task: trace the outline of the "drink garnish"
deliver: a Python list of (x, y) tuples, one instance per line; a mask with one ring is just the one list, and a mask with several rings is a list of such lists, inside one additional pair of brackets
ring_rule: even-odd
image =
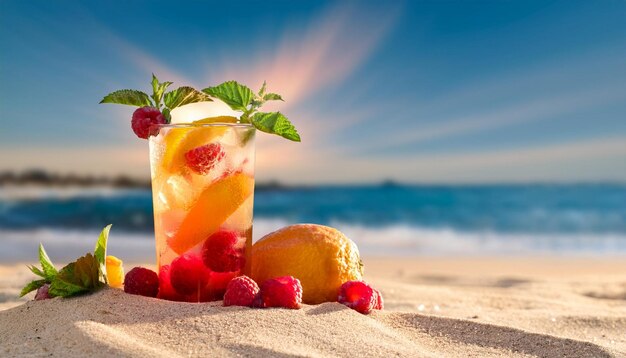
[(259, 130), (271, 134), (275, 134), (290, 140), (300, 142), (301, 140), (299, 134), (292, 123), (280, 112), (258, 112), (259, 108), (268, 101), (283, 101), (282, 96), (278, 94), (266, 91), (266, 82), (264, 82), (260, 90), (255, 94), (250, 88), (235, 81), (228, 81), (213, 87), (209, 87), (202, 90), (205, 93), (212, 97), (220, 100), (225, 103), (233, 110), (243, 112), (239, 119), (240, 123), (249, 123)]
[[(208, 87), (200, 91), (188, 86), (183, 86), (169, 92), (165, 92), (172, 82), (160, 82), (153, 73), (152, 78), (152, 96), (138, 90), (125, 89), (112, 92), (105, 96), (99, 103), (109, 103), (129, 105), (139, 107), (133, 115), (132, 128), (138, 137), (146, 139), (151, 135), (155, 133), (154, 128), (161, 124), (171, 124), (171, 110), (191, 103), (210, 102), (213, 98), (218, 99), (228, 105), (233, 110), (243, 112), (237, 122), (253, 125), (257, 129), (264, 132), (277, 135), (290, 140), (300, 142), (301, 138), (293, 124), (280, 112), (258, 112), (259, 108), (268, 101), (284, 101), (281, 95), (267, 91), (266, 81), (258, 92), (254, 93), (250, 88), (235, 81), (228, 81), (212, 87)], [(193, 123), (203, 123), (201, 120)]]
[(162, 113), (166, 123), (171, 123), (171, 110), (192, 103), (212, 101), (212, 99), (206, 94), (188, 86), (183, 86), (169, 92), (165, 92), (169, 86), (174, 82), (160, 82), (153, 73), (151, 85), (154, 93), (150, 96), (143, 91), (126, 89), (115, 91), (110, 93), (103, 98), (99, 103), (108, 103), (130, 105), (140, 107), (151, 107), (156, 109)]
[(146, 139), (151, 135), (158, 133), (158, 125), (171, 123), (171, 110), (188, 104), (200, 102), (209, 102), (213, 100), (206, 94), (188, 86), (183, 86), (169, 92), (165, 92), (172, 82), (160, 82), (156, 76), (152, 73), (152, 95), (150, 96), (144, 92), (137, 90), (124, 89), (112, 92), (105, 96), (99, 103), (111, 103), (129, 105), (140, 107), (133, 114), (131, 124), (133, 131), (139, 138)]

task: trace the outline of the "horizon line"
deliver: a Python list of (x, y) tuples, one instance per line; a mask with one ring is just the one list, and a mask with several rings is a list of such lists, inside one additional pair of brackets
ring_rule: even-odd
[[(500, 186), (626, 186), (626, 180), (549, 180), (535, 180), (521, 181), (501, 180), (479, 181), (404, 181), (391, 178), (361, 182), (329, 182), (307, 183), (295, 183), (285, 182), (278, 179), (272, 179), (255, 182), (258, 189), (292, 189), (322, 187), (366, 187), (370, 186), (379, 187), (389, 186), (408, 187), (461, 187)], [(0, 170), (0, 188), (12, 187), (24, 187), (28, 186), (49, 188), (60, 187), (86, 188), (91, 187), (132, 188), (150, 188), (152, 180), (148, 177), (134, 177), (129, 175), (121, 174), (106, 176), (107, 175), (50, 172), (42, 169), (31, 169), (22, 171)]]

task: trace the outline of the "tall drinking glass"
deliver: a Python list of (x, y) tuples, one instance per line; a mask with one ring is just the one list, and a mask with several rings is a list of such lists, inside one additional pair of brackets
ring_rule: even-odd
[(227, 283), (234, 277), (249, 272), (252, 235), (254, 177), (254, 144), (255, 130), (250, 124), (218, 123), (203, 124), (171, 124), (159, 126), (159, 134), (149, 137), (157, 261), (160, 281), (159, 298), (190, 302), (202, 302), (222, 299)]

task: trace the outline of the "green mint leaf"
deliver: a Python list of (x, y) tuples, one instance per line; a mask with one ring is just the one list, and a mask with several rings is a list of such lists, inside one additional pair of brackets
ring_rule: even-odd
[(50, 280), (51, 279), (59, 272), (57, 270), (54, 266), (47, 254), (42, 244), (40, 242), (39, 249), (39, 260), (41, 264), (45, 278)]
[(153, 93), (157, 93), (159, 86), (159, 81), (156, 76), (152, 72), (152, 77), (151, 84), (153, 89)]
[(129, 105), (140, 107), (149, 106), (153, 105), (150, 100), (149, 96), (143, 92), (135, 90), (124, 89), (112, 92), (105, 96), (99, 103), (111, 103)]
[(159, 108), (160, 106), (160, 100), (157, 94), (159, 91), (159, 81), (156, 76), (152, 72), (152, 78), (151, 83), (153, 91), (152, 98), (155, 104), (155, 107)]
[(94, 252), (94, 256), (98, 263), (100, 272), (99, 277), (105, 284), (108, 283), (106, 272), (107, 243), (110, 230), (112, 225), (110, 224), (104, 228), (100, 234), (95, 247)]
[(171, 110), (168, 108), (164, 108), (162, 112), (162, 116), (163, 115), (165, 119), (168, 124), (171, 123)]
[(173, 82), (166, 81), (161, 83), (153, 73), (152, 75), (152, 79), (151, 84), (153, 89), (153, 93), (152, 97), (154, 101), (156, 107), (160, 109), (161, 105), (161, 102), (166, 89), (170, 86)]
[(273, 100), (277, 100), (284, 101), (282, 97), (278, 94), (274, 93), (267, 93), (262, 97), (264, 101)]
[(265, 132), (278, 135), (293, 141), (300, 142), (301, 139), (297, 131), (291, 122), (280, 112), (274, 112), (268, 113), (258, 112), (253, 115), (250, 122), (258, 129)]
[(263, 98), (265, 94), (266, 88), (266, 81), (264, 81), (263, 84), (258, 93), (258, 97)]
[(40, 280), (36, 280), (32, 281), (25, 286), (21, 291), (19, 297), (22, 297), (30, 292), (38, 289), (48, 282), (44, 279)]
[(216, 86), (203, 89), (202, 91), (211, 96), (219, 99), (228, 105), (231, 109), (245, 112), (253, 97), (253, 93), (251, 89), (244, 85), (242, 85), (235, 81), (228, 81)]
[(260, 107), (264, 104), (264, 101), (262, 99), (258, 99), (256, 98), (251, 100), (250, 104), (251, 109), (256, 109)]
[(94, 291), (104, 286), (99, 278), (100, 272), (98, 260), (91, 254), (89, 253), (84, 256), (69, 264), (62, 268), (57, 275), (53, 279), (49, 291), (51, 295), (63, 297), (69, 297), (85, 293)]
[(29, 270), (34, 274), (43, 278), (46, 278), (46, 274), (34, 265), (30, 265), (29, 267), (28, 265)]
[(205, 93), (199, 91), (191, 87), (184, 86), (176, 89), (172, 91), (165, 93), (164, 102), (167, 107), (171, 110), (177, 107), (192, 103), (212, 101), (211, 97)]

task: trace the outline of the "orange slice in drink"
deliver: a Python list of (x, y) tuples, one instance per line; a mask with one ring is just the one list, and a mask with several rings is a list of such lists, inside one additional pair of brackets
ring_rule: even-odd
[(168, 241), (169, 247), (177, 253), (182, 254), (195, 246), (217, 231), (224, 221), (242, 205), (253, 192), (254, 188), (254, 179), (246, 174), (238, 173), (226, 177), (209, 185), (198, 197), (193, 206), (189, 209), (178, 230)]
[[(161, 162), (161, 170), (165, 170), (171, 172), (179, 171), (184, 165), (184, 156), (186, 152), (192, 149), (208, 143), (214, 139), (224, 134), (229, 128), (217, 126), (210, 129), (211, 130), (197, 128), (193, 126), (182, 126), (180, 127), (172, 127), (164, 138), (164, 146), (165, 150)], [(219, 116), (217, 117), (210, 117), (192, 122), (193, 125), (197, 125), (217, 123), (237, 123), (237, 118), (230, 116)]]
[(248, 230), (251, 225), (253, 216), (253, 196), (249, 196), (243, 204), (234, 212), (227, 218), (221, 226), (222, 228), (227, 230), (234, 231), (244, 234)]

